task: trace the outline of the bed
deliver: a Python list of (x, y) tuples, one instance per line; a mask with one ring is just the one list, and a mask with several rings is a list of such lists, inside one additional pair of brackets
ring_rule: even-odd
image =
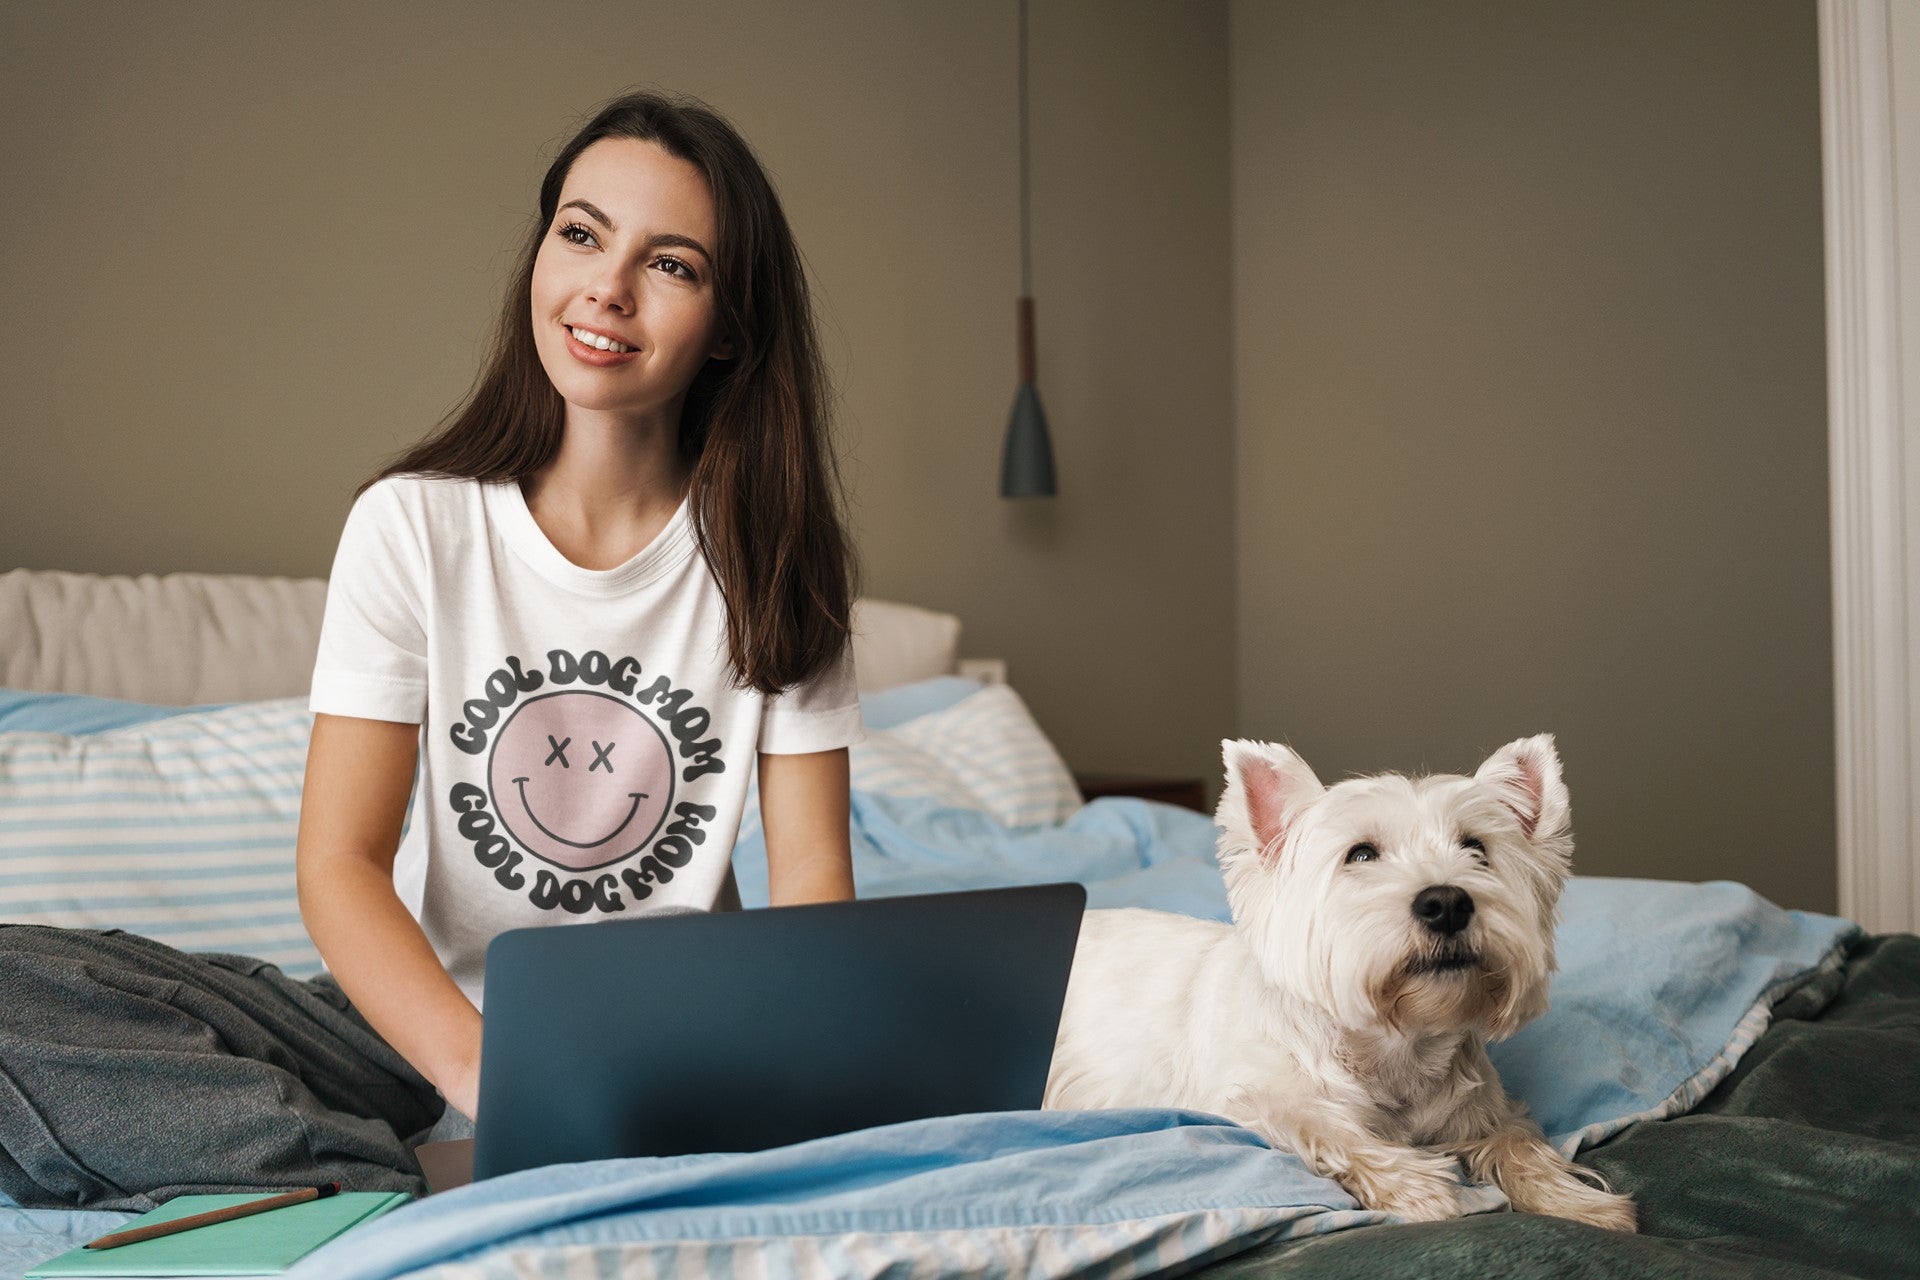
[[(1574, 878), (1567, 890), (1552, 1011), (1495, 1050), (1496, 1063), (1557, 1144), (1640, 1201), (1643, 1233), (1630, 1237), (1509, 1211), (1497, 1189), (1463, 1183), (1461, 1220), (1411, 1226), (1368, 1211), (1244, 1128), (1196, 1111), (1021, 1112), (932, 1118), (760, 1152), (554, 1166), (424, 1198), (307, 1258), (294, 1275), (320, 1277), (718, 1274), (1384, 1276), (1472, 1273), (1539, 1276), (1920, 1275), (1920, 937), (1865, 934), (1844, 919), (1779, 909), (1740, 885)], [(242, 952), (306, 977), (321, 969), (293, 902), (292, 858), (308, 715), (304, 709), (325, 581), (184, 574), (123, 578), (18, 570), (0, 576), (0, 920), (138, 932), (186, 950)], [(1092, 907), (1137, 905), (1227, 919), (1207, 815), (1140, 798), (1082, 798), (1067, 767), (1012, 685), (964, 677), (957, 617), (893, 602), (860, 601), (854, 650), (869, 741), (853, 749), (855, 879), (863, 897), (1067, 879), (1086, 884)], [(128, 1220), (132, 1210), (0, 1204), (0, 1280)], [(733, 874), (744, 907), (766, 904), (765, 848), (751, 807), (736, 843)]]

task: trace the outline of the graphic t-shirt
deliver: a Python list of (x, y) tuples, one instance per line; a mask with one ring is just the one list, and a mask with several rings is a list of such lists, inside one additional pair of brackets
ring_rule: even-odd
[(728, 685), (725, 602), (694, 534), (689, 497), (651, 543), (618, 568), (591, 571), (566, 560), (534, 521), (518, 483), (390, 475), (362, 492), (348, 515), (331, 571), (310, 698), (310, 711), (421, 724), (420, 767), (412, 814), (394, 861), (395, 888), (457, 984), (480, 1006), (486, 944), (506, 928), (619, 919), (667, 906), (715, 909), (727, 876), (756, 752), (804, 754), (864, 741), (851, 646), (817, 676), (774, 697)]

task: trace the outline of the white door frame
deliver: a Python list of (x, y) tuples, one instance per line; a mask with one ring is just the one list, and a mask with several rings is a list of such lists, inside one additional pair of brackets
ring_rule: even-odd
[[(1903, 409), (1899, 231), (1894, 132), (1892, 14), (1887, 0), (1819, 0), (1827, 316), (1839, 911), (1875, 932), (1920, 929), (1920, 787), (1920, 610), (1911, 599), (1920, 550), (1920, 456)], [(1920, 308), (1920, 297), (1908, 298), (1910, 314)]]

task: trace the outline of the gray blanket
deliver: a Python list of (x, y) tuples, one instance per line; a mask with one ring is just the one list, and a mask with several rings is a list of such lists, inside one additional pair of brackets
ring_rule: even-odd
[(338, 1180), (346, 1190), (427, 1192), (411, 1147), (426, 1136), (447, 1108), (438, 1092), (370, 1027), (328, 975), (305, 981), (289, 978), (272, 964), (244, 956), (182, 952), (133, 933), (0, 924), (0, 1189), (24, 1207), (145, 1211), (178, 1194), (258, 1191)]

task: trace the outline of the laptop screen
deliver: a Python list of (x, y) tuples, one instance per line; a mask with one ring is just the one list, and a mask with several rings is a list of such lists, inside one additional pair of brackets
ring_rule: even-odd
[(931, 1116), (1040, 1108), (1086, 895), (1079, 883), (1058, 883), (508, 931), (488, 949), (475, 1177), (481, 1178), (562, 1161), (759, 1150), (851, 1130)]

